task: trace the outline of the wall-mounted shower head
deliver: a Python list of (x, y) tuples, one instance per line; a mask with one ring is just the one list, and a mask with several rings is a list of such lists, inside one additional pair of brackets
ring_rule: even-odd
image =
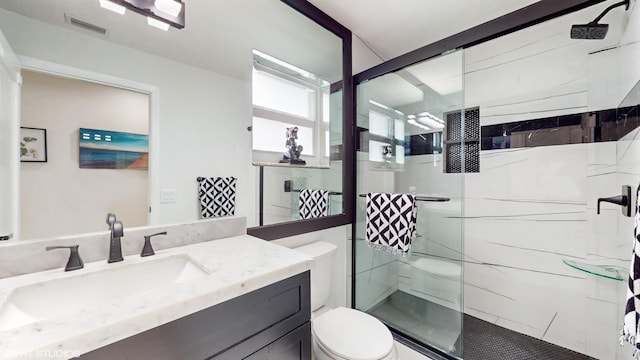
[(572, 25), (570, 35), (572, 39), (604, 39), (608, 31), (609, 24), (588, 23), (590, 24)]
[(628, 10), (630, 4), (630, 0), (626, 0), (612, 5), (605, 9), (598, 17), (588, 24), (574, 25), (571, 28), (570, 37), (573, 39), (598, 39), (596, 40), (604, 39), (607, 33), (609, 25), (607, 24), (599, 24), (598, 22), (611, 10), (616, 7), (620, 6), (625, 5), (625, 9)]

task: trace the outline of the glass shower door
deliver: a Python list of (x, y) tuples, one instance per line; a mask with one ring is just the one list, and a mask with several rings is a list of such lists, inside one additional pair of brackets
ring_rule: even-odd
[[(463, 200), (464, 172), (477, 171), (478, 139), (477, 111), (463, 108), (463, 51), (459, 50), (428, 60), (368, 81), (357, 86), (357, 123), (358, 129), (356, 222), (354, 226), (355, 250), (355, 278), (354, 301), (356, 308), (375, 316), (404, 337), (419, 344), (425, 344), (449, 355), (462, 358), (462, 324), (463, 304), (462, 283), (463, 265)], [(416, 235), (407, 256), (397, 255), (369, 246), (366, 239), (366, 193), (408, 193), (415, 196), (417, 209)]]

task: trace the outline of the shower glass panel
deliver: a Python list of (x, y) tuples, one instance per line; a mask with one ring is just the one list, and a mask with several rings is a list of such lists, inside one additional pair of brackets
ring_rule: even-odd
[[(465, 128), (465, 119), (470, 113), (464, 109), (463, 76), (464, 53), (461, 49), (370, 80), (357, 86), (357, 194), (355, 237), (355, 308), (375, 316), (395, 331), (419, 343), (428, 345), (454, 357), (462, 357), (462, 317), (463, 309), (462, 276), (463, 232), (463, 201), (464, 173), (469, 167), (469, 159), (477, 158), (478, 131)], [(416, 235), (406, 257), (370, 247), (366, 240), (366, 193), (407, 193), (415, 195), (417, 208)]]

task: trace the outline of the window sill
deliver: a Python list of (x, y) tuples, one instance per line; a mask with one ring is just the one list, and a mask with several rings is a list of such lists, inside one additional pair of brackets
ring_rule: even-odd
[(300, 165), (285, 163), (263, 162), (255, 162), (255, 161), (251, 164), (255, 166), (277, 167), (301, 168), (322, 169), (329, 169), (332, 167), (329, 165), (316, 165), (310, 164), (304, 165)]

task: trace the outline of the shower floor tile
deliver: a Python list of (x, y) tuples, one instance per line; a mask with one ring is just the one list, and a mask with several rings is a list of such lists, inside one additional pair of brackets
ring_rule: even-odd
[(513, 360), (596, 360), (586, 355), (507, 329), (465, 314), (464, 317), (463, 350), (464, 360), (486, 360), (490, 359)]
[[(419, 340), (424, 341), (433, 346), (456, 357), (469, 360), (596, 360), (591, 357), (493, 324), (465, 314), (461, 323), (461, 313), (451, 309), (398, 290), (368, 312), (375, 316), (387, 324)], [(462, 324), (463, 331), (460, 337), (460, 328)]]

